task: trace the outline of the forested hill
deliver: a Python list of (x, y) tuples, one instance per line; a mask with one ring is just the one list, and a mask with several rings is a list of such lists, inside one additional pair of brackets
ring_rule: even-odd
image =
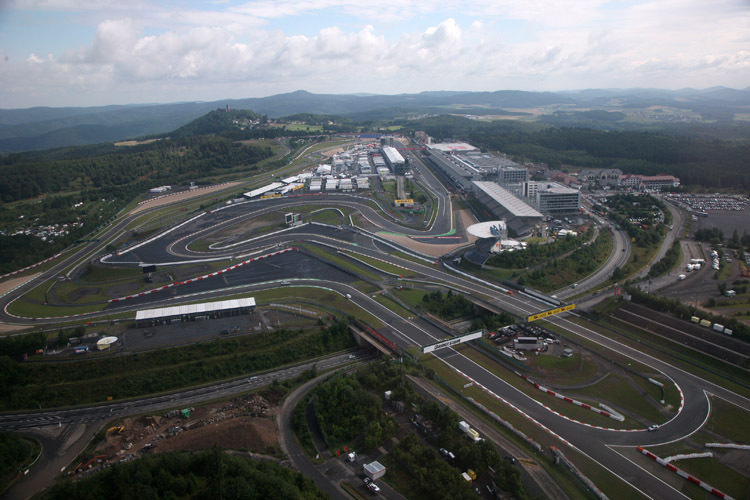
[(233, 130), (244, 130), (249, 129), (256, 125), (267, 122), (267, 118), (264, 116), (249, 110), (227, 110), (217, 109), (202, 116), (166, 135), (173, 137), (182, 137), (198, 135), (217, 134)]

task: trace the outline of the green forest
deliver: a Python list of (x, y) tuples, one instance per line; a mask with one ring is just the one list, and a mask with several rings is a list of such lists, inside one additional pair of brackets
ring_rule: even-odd
[[(18, 362), (7, 355), (0, 355), (0, 409), (44, 408), (100, 402), (110, 396), (116, 399), (139, 396), (240, 376), (289, 364), (354, 347), (355, 343), (346, 322), (337, 321), (323, 329), (310, 331), (296, 331), (284, 330), (129, 355), (82, 360), (76, 363), (56, 362)], [(23, 346), (13, 339), (4, 339), (2, 345), (6, 352), (16, 354)], [(92, 380), (100, 381), (93, 385)]]
[(328, 497), (311, 480), (294, 471), (268, 461), (255, 461), (244, 457), (228, 455), (217, 448), (208, 451), (192, 453), (168, 453), (157, 455), (146, 455), (139, 459), (103, 470), (90, 477), (75, 482), (68, 480), (58, 484), (41, 495), (39, 500), (125, 500), (135, 499), (206, 500), (210, 499), (275, 500), (299, 499), (304, 500), (322, 500)]

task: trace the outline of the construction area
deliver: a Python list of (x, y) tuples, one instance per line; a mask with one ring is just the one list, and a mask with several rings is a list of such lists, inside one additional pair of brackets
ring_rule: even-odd
[(255, 393), (205, 406), (172, 410), (161, 415), (137, 416), (126, 418), (105, 430), (104, 438), (80, 461), (72, 466), (68, 473), (87, 475), (122, 462), (133, 460), (146, 453), (160, 453), (174, 451), (191, 451), (206, 450), (217, 444), (220, 448), (251, 452), (279, 462), (278, 431), (274, 420), (280, 399), (268, 391), (264, 391), (262, 395)]

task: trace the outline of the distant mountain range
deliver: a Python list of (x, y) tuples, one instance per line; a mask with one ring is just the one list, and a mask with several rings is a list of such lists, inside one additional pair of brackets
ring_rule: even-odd
[(696, 113), (708, 120), (731, 121), (737, 113), (750, 114), (750, 89), (740, 90), (720, 87), (699, 90), (693, 89), (668, 90), (652, 89), (595, 89), (560, 92), (530, 92), (509, 90), (490, 92), (439, 91), (393, 95), (349, 94), (342, 95), (318, 94), (300, 91), (260, 98), (162, 104), (125, 105), (81, 108), (35, 108), (0, 110), (0, 153), (7, 153), (91, 144), (170, 132), (217, 108), (247, 109), (275, 118), (301, 113), (345, 115), (358, 120), (373, 119), (390, 119), (421, 114), (458, 113), (477, 115), (504, 115), (539, 109), (546, 114), (592, 110), (614, 111), (647, 109), (653, 106), (663, 106)]

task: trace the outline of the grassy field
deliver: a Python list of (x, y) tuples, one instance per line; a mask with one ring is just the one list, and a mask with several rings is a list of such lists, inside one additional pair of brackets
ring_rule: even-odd
[[(545, 450), (553, 445), (563, 450), (568, 457), (611, 499), (618, 500), (640, 499), (644, 497), (626, 483), (585, 457), (579, 455), (535, 424), (510, 408), (497, 399), (475, 386), (463, 388), (467, 381), (437, 358), (432, 357), (423, 362), (437, 373), (440, 382), (456, 392), (474, 399), (538, 442)], [(578, 480), (568, 473), (564, 467), (554, 465), (547, 455), (540, 456), (535, 451), (530, 451), (572, 499), (593, 498)], [(467, 403), (461, 402), (481, 419), (494, 426), (496, 430), (523, 448), (531, 450), (528, 445), (502, 426), (497, 424), (486, 415)]]
[[(666, 403), (678, 407), (680, 402), (679, 393), (672, 383), (656, 370), (625, 356), (600, 345), (549, 322), (540, 321), (539, 324), (565, 338), (570, 339), (598, 353), (606, 358), (616, 362), (645, 377), (651, 377), (665, 384), (666, 399)], [(583, 319), (571, 316), (570, 320), (576, 324), (580, 324), (594, 330), (598, 330), (595, 325)], [(638, 380), (637, 376), (634, 380)]]
[[(539, 390), (529, 383), (483, 354), (466, 345), (461, 345), (454, 349), (494, 374), (498, 377), (535, 400), (539, 401), (555, 411), (570, 418), (593, 425), (611, 428), (626, 428), (641, 427), (633, 419), (626, 417), (624, 422), (619, 422), (584, 408), (563, 401)], [(609, 393), (602, 402), (616, 406), (619, 401), (619, 395)], [(535, 379), (532, 373), (528, 378)], [(564, 393), (569, 391), (560, 391)], [(596, 402), (593, 406), (597, 406)]]
[(414, 319), (414, 314), (409, 311), (401, 306), (393, 300), (386, 296), (381, 294), (377, 294), (374, 298), (377, 302), (386, 307), (403, 318), (408, 319)]
[(312, 254), (322, 259), (322, 260), (330, 262), (342, 268), (350, 270), (360, 276), (375, 281), (379, 281), (380, 277), (369, 270), (361, 266), (354, 263), (350, 260), (344, 258), (338, 255), (330, 253), (323, 249), (314, 245), (306, 244), (299, 245), (304, 248)]
[[(705, 355), (701, 352), (641, 330), (613, 319), (608, 319), (601, 321), (621, 335), (609, 331), (607, 335), (616, 336), (617, 340), (640, 350), (644, 350), (654, 356), (668, 361), (697, 374), (701, 377), (746, 397), (750, 397), (750, 388), (744, 387), (733, 382), (733, 380), (746, 380), (746, 373), (728, 364), (714, 358)], [(572, 319), (578, 323), (579, 319)]]
[(344, 252), (344, 254), (349, 255), (387, 273), (395, 274), (405, 278), (419, 276), (419, 274), (411, 270), (396, 266), (382, 260), (358, 253), (350, 252)]
[[(645, 419), (649, 422), (660, 423), (665, 422), (665, 417), (660, 413), (658, 408), (642, 395), (643, 392), (633, 387), (630, 382), (622, 376), (609, 374), (609, 376), (592, 386), (571, 391), (571, 395), (576, 396), (580, 395), (590, 397), (597, 401), (614, 399), (613, 406), (618, 410), (629, 412)], [(616, 400), (611, 396), (616, 395)]]

